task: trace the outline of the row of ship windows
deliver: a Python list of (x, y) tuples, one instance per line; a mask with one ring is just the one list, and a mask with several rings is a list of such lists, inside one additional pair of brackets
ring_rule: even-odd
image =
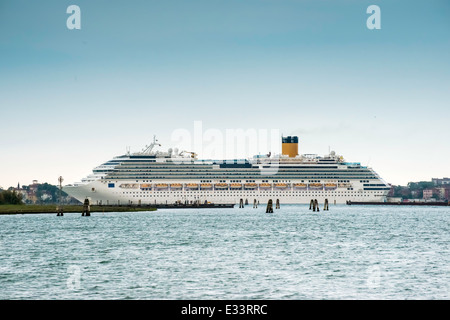
[[(182, 174), (191, 175), (207, 174), (222, 175), (230, 175), (255, 174), (260, 175), (262, 171), (245, 171), (247, 172), (239, 171), (203, 171), (196, 171), (192, 170), (180, 171), (172, 171), (174, 170), (166, 171), (154, 171), (156, 170), (146, 172), (142, 170), (126, 170), (122, 171), (117, 171), (113, 173), (118, 174), (155, 174), (184, 175)], [(342, 175), (343, 174), (361, 174), (370, 173), (370, 171), (341, 171), (343, 172), (333, 170), (325, 171), (326, 170), (296, 171), (290, 171), (282, 170), (279, 168), (271, 168), (275, 171), (286, 174), (307, 174), (317, 172), (315, 173), (325, 174), (330, 173)]]
[[(136, 197), (134, 198), (145, 197), (167, 197), (164, 195), (133, 195), (129, 196), (132, 197)], [(359, 194), (355, 194), (350, 196), (361, 197), (365, 197), (368, 195)], [(351, 195), (334, 195), (332, 196), (341, 197), (347, 197)], [(376, 195), (378, 194), (373, 194)]]
[[(278, 193), (276, 194), (283, 193), (312, 193), (316, 194), (323, 193), (323, 191), (284, 191), (286, 192), (280, 191), (260, 191), (259, 193)], [(194, 192), (190, 191), (184, 192), (177, 191), (171, 192), (166, 192), (162, 191), (164, 192), (158, 192), (158, 194), (200, 194), (211, 194), (211, 191), (206, 191)], [(368, 194), (366, 193), (375, 194), (382, 194), (382, 192), (360, 192), (352, 191), (354, 192), (338, 191), (339, 192), (333, 191), (328, 191), (329, 194)], [(246, 192), (247, 193), (257, 193), (256, 191), (231, 191), (227, 192), (221, 191), (216, 191), (215, 194), (221, 194), (242, 193)], [(150, 192), (122, 192), (122, 194), (128, 194), (133, 195), (137, 194), (140, 195), (144, 194), (148, 194)]]
[[(278, 179), (336, 179), (344, 175), (341, 174), (328, 174), (330, 175), (324, 174), (296, 175), (284, 176), (276, 174)], [(223, 179), (224, 175), (217, 176), (212, 174), (207, 177), (199, 176), (195, 177), (191, 176), (188, 177), (189, 174), (184, 175), (187, 177), (176, 175), (166, 175), (162, 176), (150, 174), (147, 174), (153, 179), (176, 179), (174, 178), (183, 179), (206, 179), (204, 178), (213, 179)], [(137, 176), (123, 175), (124, 176), (116, 175), (105, 176), (108, 179), (114, 180), (117, 179), (140, 179), (147, 180), (150, 178), (142, 175)], [(243, 174), (230, 174), (232, 175), (227, 175), (229, 180), (235, 178), (244, 179), (255, 179), (256, 177), (264, 179), (268, 178), (259, 174), (255, 174), (251, 176)], [(377, 179), (377, 177), (373, 175), (362, 176), (346, 176), (346, 178), (351, 179)], [(237, 175), (242, 177), (235, 177)], [(102, 178), (105, 178), (103, 175)]]
[[(364, 188), (364, 190), (390, 190), (390, 187), (381, 187), (379, 188)], [(152, 191), (152, 189), (150, 188), (141, 188), (142, 191)], [(115, 184), (113, 183), (109, 183), (108, 186), (110, 188), (114, 188), (115, 186)], [(256, 191), (252, 189), (249, 190), (245, 189), (245, 191), (249, 192), (252, 191)], [(354, 188), (350, 187), (346, 189), (349, 190), (354, 190)], [(163, 190), (157, 190), (157, 189), (153, 191), (161, 192)], [(323, 191), (329, 192), (333, 191), (331, 190), (325, 190)], [(96, 188), (92, 188), (93, 193), (94, 192)], [(207, 190), (205, 191), (211, 192), (214, 190)], [(266, 190), (261, 190), (259, 191), (263, 192)], [(241, 188), (237, 189), (240, 190), (241, 190)], [(218, 192), (217, 190), (214, 191)], [(204, 191), (203, 189), (202, 191)]]
[[(291, 180), (273, 180), (272, 182), (274, 183), (281, 182), (291, 183)], [(312, 183), (320, 183), (323, 181), (319, 180), (307, 180), (307, 182)], [(364, 186), (386, 186), (383, 184), (372, 184), (370, 185), (364, 184)], [(231, 183), (235, 182), (239, 183), (243, 181), (241, 180), (230, 180)], [(152, 182), (152, 180), (143, 180), (140, 182), (147, 183)], [(201, 183), (206, 182), (212, 182), (212, 180), (200, 180)], [(256, 182), (256, 180), (246, 180), (244, 181), (248, 183), (251, 182)], [(338, 182), (350, 182), (350, 180), (338, 180)], [(220, 180), (219, 182), (221, 183), (225, 183), (228, 181), (224, 180)], [(269, 180), (262, 180), (262, 183), (267, 182), (268, 184)], [(113, 182), (111, 181), (107, 181), (108, 184), (113, 184)], [(301, 180), (302, 183), (306, 182), (304, 181), (306, 180)], [(117, 179), (114, 183), (118, 183)], [(114, 187), (114, 185), (110, 185), (110, 187)], [(136, 180), (137, 183), (139, 183), (139, 180)], [(325, 182), (329, 182), (331, 181), (327, 181)]]
[[(205, 170), (209, 170), (213, 169), (214, 164), (208, 165), (201, 165), (179, 164), (173, 164), (169, 165), (163, 164), (122, 164), (118, 169), (133, 169), (137, 168), (142, 169), (190, 169)], [(268, 164), (268, 166), (262, 166), (267, 169), (271, 165), (276, 165), (282, 168), (287, 169), (333, 169), (343, 170), (342, 167), (338, 169), (338, 166), (329, 165), (301, 166), (288, 166), (281, 164), (278, 162), (273, 162)], [(248, 165), (241, 166), (245, 163), (241, 163), (240, 166), (224, 166), (218, 169), (238, 169), (257, 170), (261, 166), (249, 166)], [(368, 167), (348, 167), (348, 170), (362, 169), (366, 169)]]
[[(289, 183), (293, 180), (289, 180), (285, 179), (287, 180), (275, 180), (271, 181), (274, 183), (281, 182), (289, 182)], [(138, 183), (140, 182), (147, 183), (152, 182), (152, 180), (134, 180)], [(319, 180), (307, 180), (307, 182), (314, 183), (320, 183), (323, 181)], [(240, 183), (243, 181), (241, 180), (229, 180), (230, 184), (235, 182)], [(201, 183), (206, 182), (212, 182), (212, 180), (200, 180)], [(350, 180), (338, 180), (338, 182), (350, 182)], [(256, 182), (256, 180), (245, 180), (245, 182)], [(224, 183), (228, 181), (226, 180), (219, 180), (220, 183)], [(271, 182), (268, 180), (262, 180), (263, 184), (265, 182)], [(372, 184), (374, 185), (369, 185), (372, 186), (378, 186), (378, 184)], [(325, 180), (331, 180), (328, 178), (322, 178)], [(107, 181), (107, 183), (114, 183), (111, 181)], [(300, 181), (304, 183), (306, 179)], [(380, 184), (379, 186), (384, 186), (384, 184)], [(117, 183), (119, 181), (115, 180), (116, 184)], [(325, 182), (329, 182), (331, 181), (327, 181)], [(366, 184), (363, 186), (367, 186)]]
[[(260, 174), (265, 171), (255, 170), (244, 170), (234, 171), (226, 170), (228, 171), (210, 170), (147, 170), (122, 170), (118, 171), (105, 171), (118, 174), (131, 174), (138, 173), (153, 174), (157, 173), (162, 174), (189, 174), (187, 173), (196, 174), (200, 174), (204, 173), (220, 175), (227, 174)], [(290, 174), (300, 174), (317, 172), (320, 173), (326, 173), (349, 174), (357, 174), (372, 173), (368, 170), (355, 171), (343, 170), (294, 170), (284, 170), (278, 167), (274, 167), (269, 170), (276, 170), (283, 173)], [(96, 171), (97, 174), (103, 171)]]
[[(145, 170), (149, 172), (159, 172), (157, 171), (166, 172), (185, 172), (189, 171), (196, 172), (208, 172), (213, 169), (216, 172), (257, 172), (262, 171), (258, 168), (233, 168), (229, 169), (223, 168), (221, 169), (203, 168), (143, 168), (135, 167), (137, 168), (121, 168), (114, 171), (119, 172), (130, 172), (141, 171)], [(272, 166), (265, 169), (272, 169), (276, 168), (284, 172), (308, 172), (312, 171), (329, 172), (365, 172), (370, 171), (367, 169), (345, 169), (323, 168), (310, 168), (304, 169), (300, 168), (296, 169), (288, 169), (284, 167), (280, 166)], [(100, 171), (99, 169), (95, 171)]]
[[(274, 183), (281, 182), (291, 182), (291, 180), (273, 180)], [(244, 181), (240, 180), (230, 180), (230, 183), (241, 183)], [(245, 180), (246, 183), (254, 183), (257, 181), (255, 180)], [(213, 182), (210, 180), (202, 180), (199, 182)], [(309, 180), (309, 182), (321, 182), (319, 181), (313, 180)], [(263, 184), (265, 182), (269, 182), (269, 180), (262, 180)], [(226, 182), (226, 180), (220, 180), (220, 182)], [(301, 180), (301, 182), (304, 182), (304, 180)], [(138, 180), (135, 181), (138, 182)]]
[(322, 173), (318, 172), (312, 173), (287, 174), (282, 172), (277, 172), (274, 170), (273, 174), (267, 173), (231, 173), (227, 174), (205, 173), (199, 174), (191, 173), (175, 174), (153, 173), (146, 173), (138, 172), (134, 174), (120, 174), (114, 173), (107, 175), (102, 175), (105, 177), (117, 177), (135, 179), (144, 179), (161, 178), (178, 177), (182, 178), (185, 177), (195, 179), (253, 179), (257, 178), (262, 179), (289, 179), (296, 178), (317, 179), (322, 176), (327, 177), (335, 177), (335, 179), (369, 179), (377, 177), (376, 175), (369, 173), (350, 174), (342, 173)]

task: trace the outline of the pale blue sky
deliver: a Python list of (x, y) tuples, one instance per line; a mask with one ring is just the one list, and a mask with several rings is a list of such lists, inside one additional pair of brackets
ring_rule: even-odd
[[(329, 147), (349, 160), (371, 166), (388, 182), (398, 184), (450, 175), (449, 121), (450, 117), (450, 2), (446, 0), (417, 1), (311, 0), (263, 0), (65, 1), (40, 1), (0, 0), (0, 75), (1, 147), (0, 186), (28, 184), (34, 179), (56, 184), (60, 174), (69, 183), (79, 180), (100, 163), (125, 152), (127, 146), (137, 152), (156, 135), (165, 147), (174, 147), (169, 140), (173, 131), (180, 128), (193, 130), (194, 120), (202, 121), (204, 129), (278, 129), (286, 135), (299, 135), (301, 153), (325, 154)], [(373, 3), (381, 7), (381, 30), (368, 30), (366, 8)], [(81, 7), (81, 30), (68, 30), (66, 9), (71, 3)]]

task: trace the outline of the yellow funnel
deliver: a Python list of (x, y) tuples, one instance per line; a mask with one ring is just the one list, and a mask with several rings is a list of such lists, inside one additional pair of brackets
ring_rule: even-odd
[(282, 154), (288, 156), (292, 158), (297, 156), (298, 154), (298, 137), (296, 136), (288, 136), (286, 137), (282, 137)]

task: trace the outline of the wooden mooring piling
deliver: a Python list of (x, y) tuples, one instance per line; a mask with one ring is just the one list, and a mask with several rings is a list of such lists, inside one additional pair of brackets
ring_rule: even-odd
[(272, 199), (269, 199), (268, 202), (266, 210), (266, 213), (273, 213), (273, 204)]
[(89, 199), (86, 198), (84, 202), (83, 207), (82, 216), (90, 216), (90, 204)]

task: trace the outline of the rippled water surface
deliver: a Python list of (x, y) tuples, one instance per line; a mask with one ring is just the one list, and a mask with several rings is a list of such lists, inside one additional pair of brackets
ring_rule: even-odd
[(284, 205), (272, 214), (266, 214), (263, 205), (256, 209), (249, 206), (243, 209), (162, 209), (155, 212), (125, 213), (93, 213), (91, 217), (81, 217), (81, 214), (68, 213), (62, 218), (53, 214), (0, 216), (0, 299), (450, 299), (450, 207), (331, 206), (329, 211), (311, 212), (308, 206)]

